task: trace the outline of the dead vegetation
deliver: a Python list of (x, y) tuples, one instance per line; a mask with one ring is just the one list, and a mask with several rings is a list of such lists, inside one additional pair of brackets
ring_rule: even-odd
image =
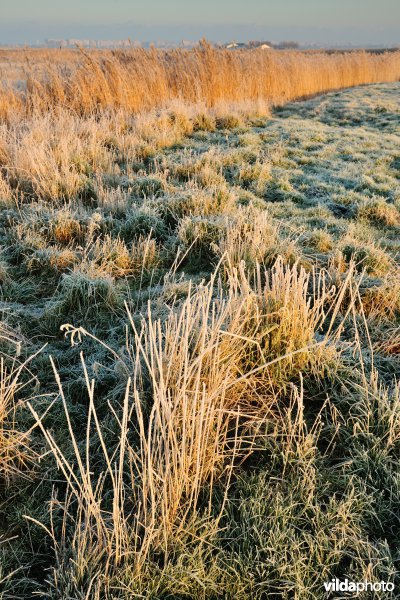
[[(399, 80), (399, 52), (378, 53), (356, 52), (344, 54), (331, 54), (314, 52), (249, 50), (233, 52), (214, 48), (205, 41), (193, 50), (146, 50), (138, 49), (96, 52), (80, 50), (50, 50), (45, 52), (23, 51), (12, 53), (13, 67), (20, 61), (19, 93), (12, 86), (13, 76), (7, 75), (7, 67), (3, 66), (4, 74), (3, 79), (10, 83), (2, 90), (0, 100), (0, 116), (13, 120), (17, 114), (45, 113), (56, 108), (65, 108), (81, 115), (92, 113), (99, 110), (122, 109), (135, 112), (163, 107), (177, 100), (190, 104), (202, 103), (208, 108), (222, 103), (265, 102), (274, 105), (331, 90), (378, 82)], [(38, 67), (27, 71), (22, 67), (24, 58), (31, 58)], [(217, 120), (219, 127), (234, 126), (233, 122), (222, 115)], [(204, 115), (199, 127), (205, 128), (205, 120), (209, 121), (208, 128), (214, 128), (209, 116)], [(8, 53), (3, 51), (1, 56), (4, 64)]]
[(42, 63), (30, 68), (28, 85), (5, 90), (0, 135), (0, 286), (1, 290), (0, 483), (0, 597), (89, 598), (161, 598), (320, 599), (325, 581), (334, 577), (398, 582), (398, 556), (400, 487), (398, 474), (399, 418), (399, 183), (394, 157), (398, 135), (398, 84), (369, 86), (285, 106), (272, 116), (264, 101), (274, 104), (327, 89), (397, 77), (398, 54), (383, 55), (215, 51), (205, 45), (191, 52), (53, 53), (39, 55)]

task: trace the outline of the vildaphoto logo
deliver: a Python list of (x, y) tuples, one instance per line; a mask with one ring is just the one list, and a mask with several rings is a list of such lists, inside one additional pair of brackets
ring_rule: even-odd
[(360, 582), (355, 582), (350, 580), (346, 578), (342, 581), (337, 579), (333, 579), (330, 581), (324, 583), (324, 587), (326, 592), (353, 592), (374, 591), (378, 592), (383, 591), (387, 591), (392, 592), (394, 589), (394, 584), (390, 582), (370, 582), (366, 581)]

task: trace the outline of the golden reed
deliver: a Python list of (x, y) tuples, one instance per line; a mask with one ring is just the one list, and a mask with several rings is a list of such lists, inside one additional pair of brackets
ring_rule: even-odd
[[(187, 103), (202, 103), (211, 108), (222, 102), (265, 101), (274, 105), (328, 91), (366, 84), (400, 80), (400, 51), (376, 53), (361, 51), (338, 53), (265, 50), (240, 50), (232, 51), (214, 48), (205, 41), (193, 50), (175, 49), (171, 50), (141, 49), (91, 51), (77, 50), (32, 50), (0, 51), (0, 118), (8, 118), (13, 114), (45, 112), (57, 107), (70, 109), (81, 115), (87, 115), (99, 109), (120, 108), (135, 112), (167, 106), (170, 102), (178, 100)], [(6, 74), (14, 68), (14, 80)]]

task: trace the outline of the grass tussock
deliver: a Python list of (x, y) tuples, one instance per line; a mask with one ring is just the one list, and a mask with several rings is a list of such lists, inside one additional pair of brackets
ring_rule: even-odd
[[(122, 407), (112, 409), (117, 423), (117, 443), (114, 450), (108, 448), (95, 406), (95, 387), (83, 362), (89, 401), (86, 430), (96, 436), (103, 456), (104, 470), (94, 478), (90, 466), (91, 442), (87, 436), (85, 450), (80, 451), (69, 415), (68, 404), (57, 371), (56, 376), (73, 449), (73, 458), (68, 458), (36, 412), (32, 409), (69, 488), (64, 510), (65, 519), (70, 519), (72, 509), (76, 517), (70, 537), (64, 542), (74, 558), (69, 567), (64, 555), (58, 557), (58, 590), (76, 583), (75, 595), (79, 593), (79, 583), (93, 578), (94, 587), (113, 585), (121, 570), (129, 569), (131, 590), (144, 591), (148, 584), (146, 568), (161, 553), (165, 562), (176, 550), (176, 544), (190, 543), (190, 536), (200, 536), (201, 544), (205, 544), (208, 536), (217, 534), (220, 516), (212, 514), (214, 487), (221, 487), (227, 494), (233, 466), (256, 446), (266, 416), (273, 410), (282, 389), (301, 370), (310, 370), (316, 378), (335, 362), (335, 349), (329, 347), (329, 338), (316, 344), (316, 336), (326, 318), (323, 307), (330, 299), (335, 310), (334, 290), (326, 289), (323, 279), (316, 279), (313, 302), (308, 293), (310, 278), (303, 269), (285, 267), (280, 258), (271, 272), (257, 275), (260, 282), (253, 288), (243, 270), (231, 278), (226, 299), (221, 282), (214, 297), (214, 281), (190, 293), (178, 310), (172, 309), (162, 322), (149, 312), (138, 328), (130, 315), (132, 334), (128, 342), (125, 369), (129, 376)], [(64, 329), (74, 343), (88, 332), (67, 324)], [(111, 495), (106, 501), (102, 489), (111, 483)], [(148, 393), (153, 400), (148, 410), (144, 400)], [(104, 583), (95, 575), (99, 569), (106, 578)]]

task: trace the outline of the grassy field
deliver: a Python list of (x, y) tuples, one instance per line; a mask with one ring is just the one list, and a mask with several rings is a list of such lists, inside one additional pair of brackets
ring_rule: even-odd
[(211, 107), (179, 103), (156, 112), (134, 116), (123, 109), (82, 114), (53, 105), (52, 112), (24, 108), (24, 120), (4, 111), (0, 134), (0, 282), (1, 286), (0, 501), (0, 599), (27, 598), (35, 592), (48, 599), (152, 598), (157, 599), (322, 599), (324, 583), (334, 577), (399, 584), (400, 484), (400, 390), (398, 382), (400, 359), (400, 83), (384, 83), (343, 90), (270, 110), (259, 102)]

